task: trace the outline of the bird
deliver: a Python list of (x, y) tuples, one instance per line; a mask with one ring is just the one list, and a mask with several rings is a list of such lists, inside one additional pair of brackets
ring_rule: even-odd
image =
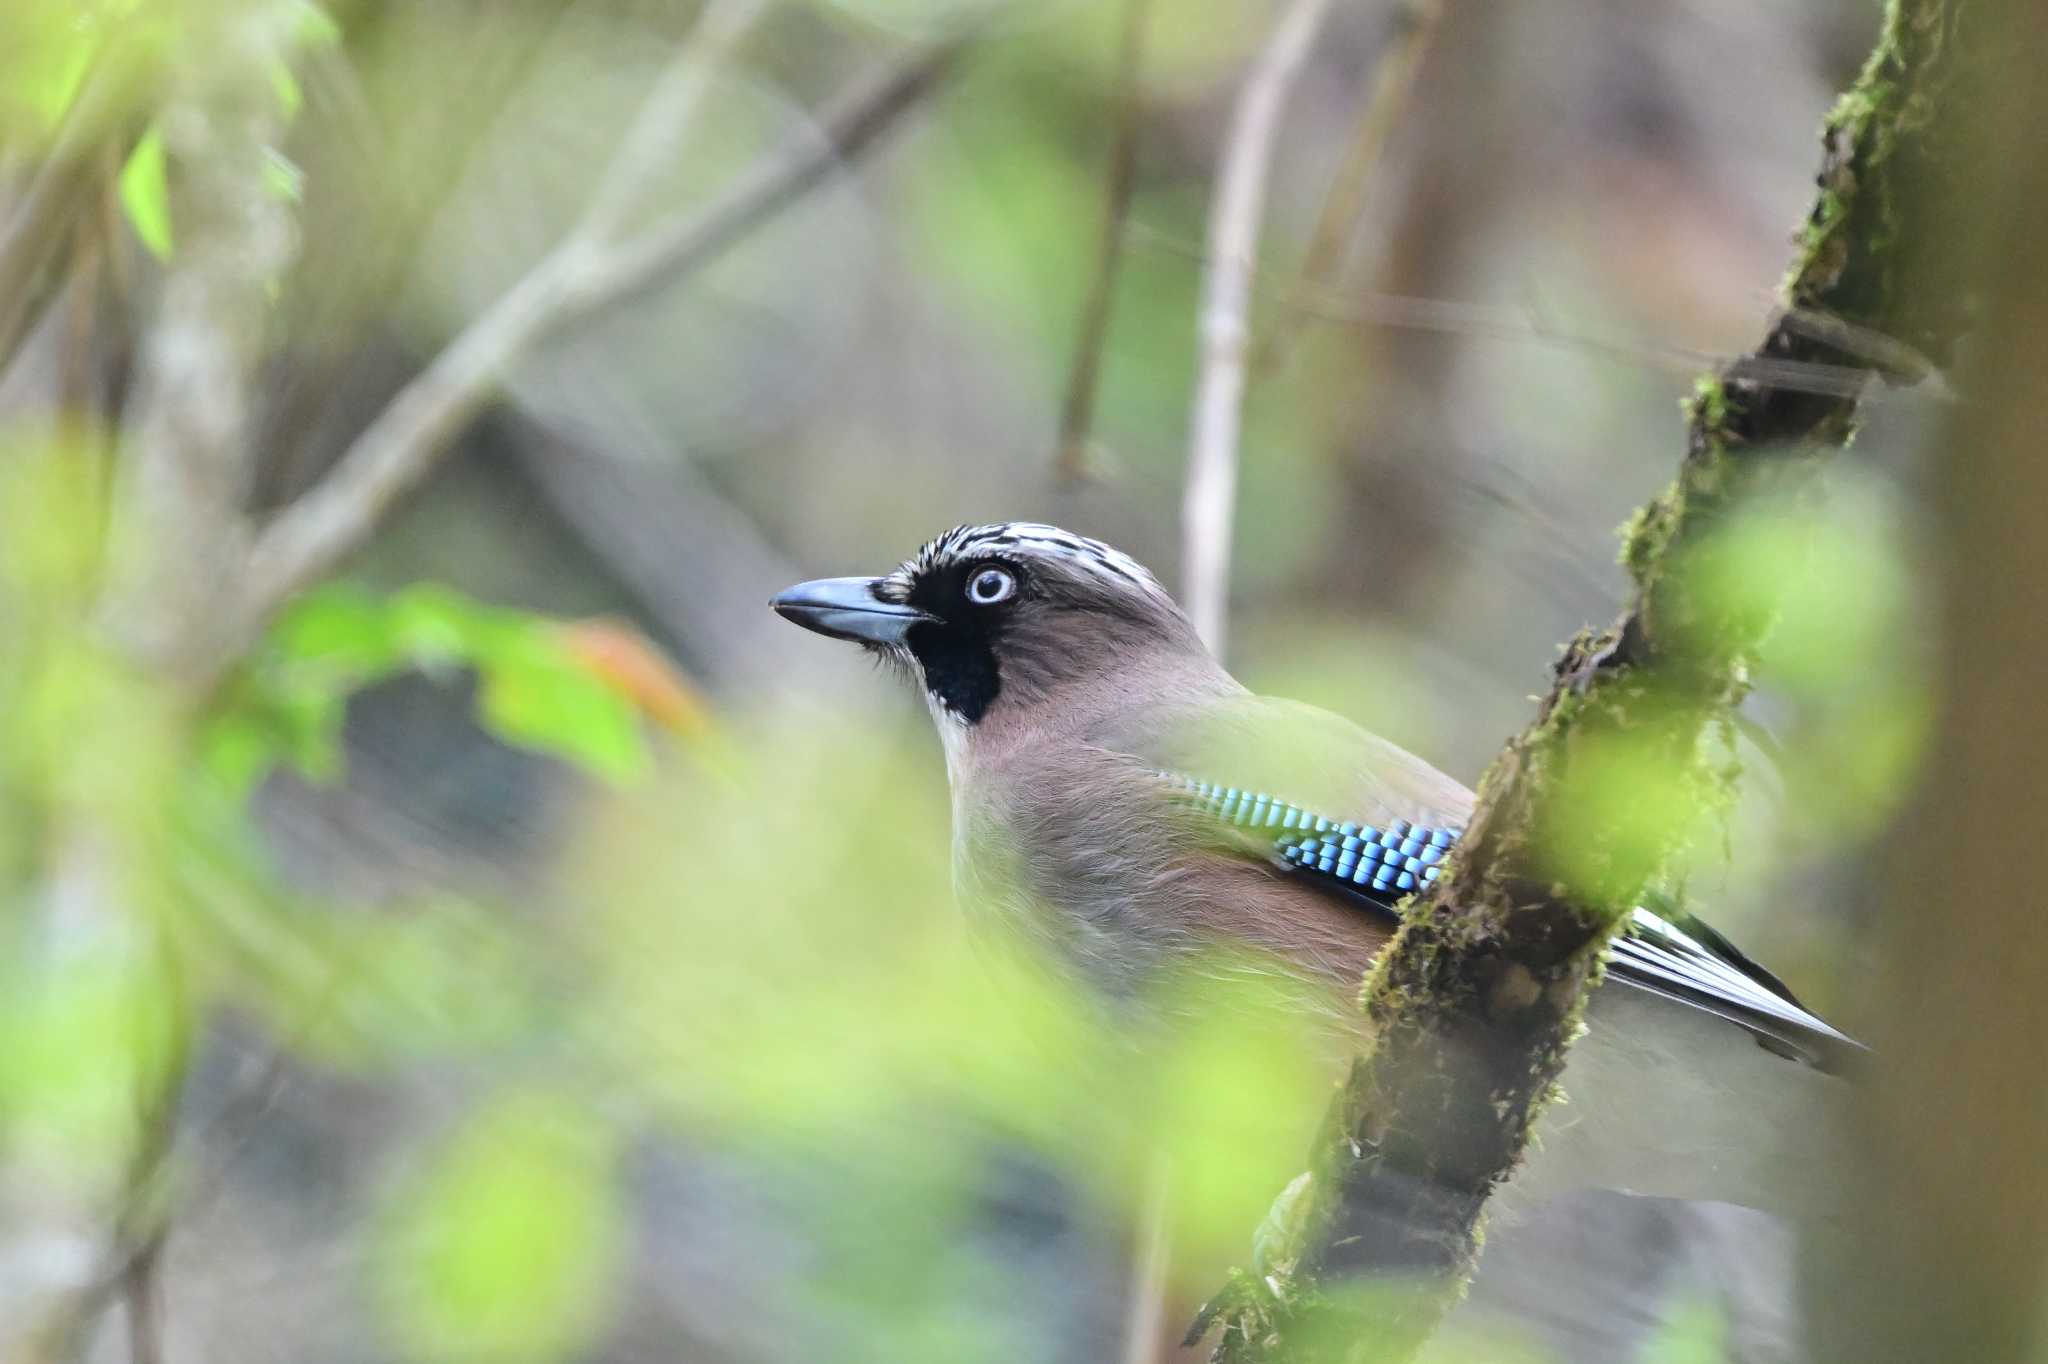
[[(771, 609), (802, 628), (856, 644), (899, 669), (922, 691), (939, 735), (950, 785), (955, 893), (973, 917), (1025, 936), (1107, 1001), (1135, 1000), (1172, 965), (1221, 946), (1243, 950), (1301, 982), (1340, 1016), (1398, 926), (1401, 901), (1439, 879), (1474, 809), (1474, 792), (1412, 753), (1316, 706), (1252, 693), (1224, 668), (1153, 572), (1104, 542), (1039, 522), (954, 526), (883, 575), (808, 580), (774, 596)], [(1583, 1189), (1730, 1203), (1787, 1215), (1814, 1211), (1836, 1103), (1861, 1045), (1804, 1007), (1780, 980), (1699, 919), (1661, 899), (1627, 916), (1561, 1080), (1568, 1103), (1550, 1105), (1510, 1189), (1528, 1205)]]

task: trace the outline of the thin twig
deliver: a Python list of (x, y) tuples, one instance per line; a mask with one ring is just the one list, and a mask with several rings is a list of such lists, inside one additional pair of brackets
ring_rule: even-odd
[(766, 13), (771, 0), (709, 0), (674, 60), (659, 75), (634, 122), (603, 175), (574, 233), (593, 241), (607, 242), (617, 238), (631, 209), (645, 197), (648, 184), (658, 178), (688, 135), (718, 65)]
[(1135, 186), (1143, 45), (1152, 0), (1124, 0), (1124, 20), (1117, 58), (1117, 81), (1113, 112), (1114, 130), (1098, 233), (1095, 264), (1083, 306), (1077, 340), (1063, 404), (1054, 474), (1070, 484), (1085, 479), (1090, 469), (1089, 448), (1104, 349), (1127, 215)]
[(459, 430), (489, 400), (501, 375), (543, 336), (579, 312), (597, 306), (587, 284), (607, 254), (619, 249), (613, 235), (647, 180), (669, 159), (697, 109), (709, 68), (766, 7), (758, 0), (715, 0), (656, 83), (632, 129), (602, 176), (589, 209), (555, 248), (472, 322), (362, 430), (332, 470), (316, 486), (284, 509), (258, 537), (249, 555), (242, 629), (246, 639), (276, 605), (325, 570), (367, 536), (394, 500), (422, 480)]
[(699, 213), (680, 215), (616, 246), (573, 235), (466, 329), (361, 432), (333, 469), (313, 488), (282, 511), (258, 536), (249, 561), (240, 625), (245, 635), (258, 629), (282, 601), (326, 571), (368, 536), (391, 504), (425, 477), (454, 435), (491, 397), (501, 375), (536, 342), (659, 279), (674, 280), (702, 266), (823, 180), (840, 162), (861, 152), (947, 73), (966, 40), (958, 38), (923, 48), (898, 61), (820, 113), (820, 128), (788, 142), (759, 162), (720, 198)]
[(1182, 510), (1183, 600), (1201, 637), (1220, 655), (1223, 649), (1250, 303), (1268, 174), (1283, 107), (1329, 7), (1329, 0), (1293, 0), (1257, 58), (1235, 104), (1212, 201), (1199, 325), (1200, 356), (1191, 424), (1187, 481)]
[(1156, 1364), (1164, 1341), (1172, 1247), (1170, 1162), (1163, 1152), (1154, 1155), (1147, 1177), (1138, 1214), (1132, 1257), (1132, 1275), (1126, 1302), (1122, 1364)]
[(867, 78), (820, 110), (817, 128), (804, 131), (754, 166), (722, 198), (702, 212), (680, 215), (651, 229), (598, 262), (586, 283), (586, 296), (577, 301), (583, 311), (610, 303), (640, 288), (694, 271), (823, 181), (843, 162), (861, 153), (949, 75), (969, 39), (964, 34), (920, 48)]
[(0, 236), (0, 372), (4, 372), (56, 290), (61, 263), (103, 174), (102, 146), (112, 146), (123, 161), (143, 130), (144, 120), (134, 112), (146, 106), (152, 91), (138, 87), (145, 81), (153, 86), (156, 76), (140, 66), (127, 45), (118, 45), (100, 53), (61, 121), (52, 146)]
[[(1372, 74), (1370, 91), (1341, 164), (1321, 208), (1294, 292), (1307, 295), (1335, 289), (1342, 279), (1348, 247), (1367, 202), (1367, 192), (1390, 137), (1406, 111), (1418, 71), (1442, 20), (1444, 0), (1399, 0), (1390, 18), (1392, 27)], [(1254, 374), (1264, 375), (1281, 367), (1298, 332), (1298, 313), (1282, 313), (1276, 318), (1252, 357)]]
[(162, 1364), (163, 1358), (161, 1323), (163, 1308), (161, 1269), (164, 1238), (161, 1232), (150, 1237), (126, 1265), (121, 1285), (130, 1347), (130, 1364)]
[(1955, 396), (1933, 361), (1905, 342), (1832, 314), (1808, 308), (1790, 307), (1784, 310), (1779, 318), (1789, 330), (1834, 347), (1880, 371), (1892, 382), (1927, 384), (1945, 400)]
[[(1640, 339), (1611, 339), (1566, 330), (1531, 312), (1482, 304), (1387, 293), (1361, 293), (1340, 302), (1324, 296), (1275, 295), (1270, 304), (1330, 324), (1422, 331), (1447, 335), (1554, 346), (1627, 364), (1691, 376), (1732, 362), (1732, 356)], [(1774, 361), (1752, 356), (1744, 359), (1745, 373), (1787, 391), (1846, 397), (1868, 382), (1867, 368), (1805, 361)], [(1200, 262), (1208, 258), (1199, 246), (1142, 223), (1132, 223), (1129, 235), (1137, 242)], [(1953, 401), (1953, 392), (1933, 374), (1919, 392), (1936, 401)], [(1831, 342), (1876, 362), (1878, 356), (1866, 345), (1859, 350), (1843, 338)]]

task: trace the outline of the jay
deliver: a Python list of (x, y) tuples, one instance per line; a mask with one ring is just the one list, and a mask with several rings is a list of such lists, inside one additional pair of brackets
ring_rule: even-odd
[[(1216, 944), (1249, 950), (1306, 985), (1336, 1019), (1397, 924), (1397, 902), (1435, 879), (1473, 809), (1473, 793), (1419, 758), (1316, 707), (1251, 694), (1218, 663), (1156, 577), (1128, 556), (1096, 540), (1038, 523), (1001, 523), (950, 529), (887, 575), (806, 581), (774, 597), (772, 609), (800, 626), (874, 650), (920, 684), (942, 741), (953, 801), (955, 889), (968, 912), (1006, 920), (1112, 1000), (1135, 998), (1160, 970)], [(1819, 1116), (1858, 1045), (1803, 1007), (1778, 979), (1691, 915), (1640, 908), (1624, 927), (1563, 1077), (1570, 1103), (1550, 1108), (1511, 1187), (1526, 1202), (1587, 1187), (1809, 1212), (1812, 1166), (1784, 1146), (1825, 1139)]]

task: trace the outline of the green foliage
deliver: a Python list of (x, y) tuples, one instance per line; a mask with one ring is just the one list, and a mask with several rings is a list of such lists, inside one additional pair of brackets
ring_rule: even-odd
[(606, 683), (577, 655), (555, 622), (523, 612), (485, 605), (438, 586), (420, 585), (381, 599), (351, 586), (335, 585), (307, 594), (279, 619), (235, 684), (203, 738), (204, 762), (233, 790), (246, 791), (274, 765), (285, 763), (313, 780), (332, 780), (340, 771), (339, 736), (347, 699), (360, 689), (403, 671), (473, 670), (479, 680), (479, 718), (498, 738), (570, 762), (606, 780), (629, 781), (644, 775), (651, 761), (632, 702)]
[(577, 1357), (600, 1328), (620, 1251), (621, 1215), (614, 1186), (612, 1137), (606, 1126), (571, 1094), (530, 1093), (500, 1097), (470, 1116), (425, 1169), (395, 1189), (373, 1268), (375, 1290), (391, 1333), (409, 1359), (429, 1360), (491, 1359), (523, 1364)]
[(1775, 623), (1756, 651), (1752, 680), (1781, 693), (1798, 706), (1798, 723), (1786, 733), (1778, 761), (1803, 796), (1794, 802), (1803, 819), (1831, 837), (1867, 835), (1894, 814), (1921, 757), (1931, 717), (1926, 632), (1918, 625), (1919, 605), (1909, 561), (1910, 539), (1898, 509), (1870, 481), (1843, 472), (1832, 478), (1827, 503), (1814, 509), (1761, 511), (1735, 518), (1693, 549), (1682, 563), (1703, 621), (1743, 621), (1774, 614)]
[(266, 1021), (296, 1054), (359, 1075), (391, 1070), (430, 1059), (498, 1055), (530, 1043), (551, 1018), (544, 993), (543, 965), (535, 943), (495, 911), (442, 896), (378, 913), (353, 912), (330, 904), (300, 905), (269, 898), (234, 905), (216, 899), (208, 907), (221, 948), (240, 963), (224, 987), (237, 1004)]
[(80, 21), (71, 3), (29, 1), (0, 8), (0, 91), (4, 91), (5, 123), (12, 128), (33, 127), (46, 132), (54, 129), (79, 88), (98, 42), (95, 25)]
[(1726, 1314), (1716, 1301), (1702, 1299), (1674, 1311), (1643, 1346), (1639, 1358), (1646, 1364), (1719, 1364), (1728, 1359)]
[[(176, 58), (178, 47), (204, 41), (221, 20), (197, 0), (88, 0), (23, 0), (0, 11), (0, 144), (23, 132), (47, 140), (73, 111), (89, 71), (115, 68), (123, 85), (97, 114), (109, 130), (119, 129), (123, 97), (139, 106), (148, 99), (160, 68)], [(175, 249), (167, 153), (159, 128), (152, 123), (129, 151), (117, 179), (118, 201), (139, 242), (155, 257), (168, 261)], [(294, 0), (295, 16), (281, 54), (269, 66), (268, 77), (287, 122), (296, 116), (303, 104), (303, 93), (290, 62), (305, 47), (336, 43), (342, 34), (332, 15), (312, 0)], [(274, 151), (267, 178), (273, 191), (296, 202), (299, 186), (290, 162)]]
[(296, 204), (302, 200), (304, 191), (304, 171), (282, 152), (270, 148), (264, 157), (263, 176), (266, 189), (276, 198), (284, 202)]
[(169, 961), (143, 951), (134, 939), (101, 941), (63, 961), (58, 969), (14, 932), (0, 938), (7, 947), (6, 965), (0, 968), (0, 1054), (0, 1129), (10, 1160), (35, 1170), (38, 1177), (76, 1186), (109, 1181), (135, 1130), (138, 1096), (159, 1092), (184, 1041), (180, 991)]
[(152, 127), (136, 145), (119, 177), (119, 196), (124, 211), (138, 238), (149, 251), (160, 259), (169, 259), (174, 248), (165, 153), (160, 131)]
[(1673, 701), (1646, 688), (1624, 705), (1629, 725), (1589, 724), (1568, 736), (1555, 775), (1557, 794), (1541, 833), (1541, 861), (1548, 873), (1591, 907), (1622, 908), (1678, 849), (1691, 846), (1721, 808), (1721, 794), (1705, 764), (1694, 762), (1690, 750), (1672, 748), (1679, 713)]

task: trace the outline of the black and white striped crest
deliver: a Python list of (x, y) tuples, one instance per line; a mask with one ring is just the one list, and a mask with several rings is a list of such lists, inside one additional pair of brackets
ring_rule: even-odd
[(934, 538), (889, 576), (889, 582), (904, 592), (920, 577), (942, 567), (983, 557), (1050, 560), (1101, 580), (1105, 585), (1140, 592), (1170, 606), (1172, 598), (1149, 570), (1125, 553), (1097, 540), (1043, 523), (1003, 522), (969, 526), (958, 526)]

